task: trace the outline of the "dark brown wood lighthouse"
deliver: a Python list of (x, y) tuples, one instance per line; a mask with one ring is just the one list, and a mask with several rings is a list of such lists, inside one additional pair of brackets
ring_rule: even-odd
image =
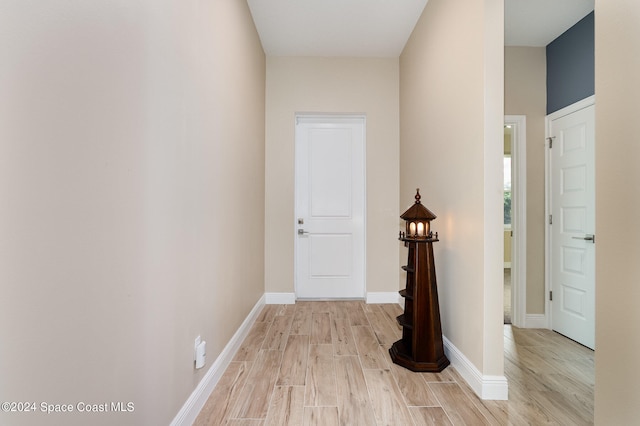
[(406, 221), (406, 232), (400, 232), (399, 238), (408, 249), (408, 258), (407, 265), (401, 268), (406, 271), (406, 289), (399, 291), (405, 302), (404, 314), (397, 317), (397, 321), (403, 327), (402, 339), (395, 342), (389, 350), (393, 362), (410, 370), (420, 372), (440, 372), (450, 364), (444, 353), (433, 251), (433, 243), (439, 241), (437, 233), (433, 234), (430, 229), (430, 221), (437, 217), (422, 204), (418, 188), (414, 204), (405, 212), (400, 217)]

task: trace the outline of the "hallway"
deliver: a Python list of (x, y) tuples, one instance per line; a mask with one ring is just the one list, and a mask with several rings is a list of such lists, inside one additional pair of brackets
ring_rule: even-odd
[(197, 419), (195, 425), (374, 425), (378, 424), (421, 425), (471, 424), (475, 425), (540, 424), (576, 425), (593, 424), (594, 352), (548, 330), (524, 330), (505, 325), (505, 374), (509, 381), (509, 401), (481, 401), (450, 366), (441, 373), (413, 373), (390, 362), (388, 348), (401, 334), (394, 318), (403, 312), (397, 304), (368, 305), (360, 301), (335, 302), (299, 302), (294, 305), (266, 305), (259, 317)]

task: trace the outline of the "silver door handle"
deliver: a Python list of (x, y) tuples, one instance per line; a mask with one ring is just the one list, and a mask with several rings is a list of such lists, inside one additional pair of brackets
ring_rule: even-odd
[(595, 235), (589, 234), (585, 235), (587, 236), (581, 237), (571, 237), (574, 239), (584, 240), (587, 241), (591, 241), (595, 243)]
[(298, 229), (297, 231), (298, 235), (302, 235), (310, 233), (308, 232), (303, 230), (305, 229)]

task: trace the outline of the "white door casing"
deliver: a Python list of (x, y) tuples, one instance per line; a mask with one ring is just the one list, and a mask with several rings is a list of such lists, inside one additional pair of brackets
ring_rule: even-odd
[(552, 329), (590, 348), (595, 349), (595, 115), (595, 105), (591, 104), (566, 114), (561, 113), (550, 116), (548, 120), (548, 136), (552, 146), (549, 150), (549, 161), (550, 171), (549, 182), (550, 194), (549, 205), (550, 217), (549, 232), (550, 242), (549, 246), (551, 326)]
[(296, 117), (295, 147), (295, 278), (296, 298), (303, 299), (365, 298), (365, 119), (361, 116), (307, 116), (301, 115)]

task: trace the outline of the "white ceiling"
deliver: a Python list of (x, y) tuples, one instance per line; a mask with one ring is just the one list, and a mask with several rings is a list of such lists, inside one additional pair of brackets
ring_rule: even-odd
[(505, 46), (546, 46), (585, 16), (594, 10), (594, 0), (505, 0)]
[(397, 57), (401, 52), (428, 0), (247, 0), (266, 55), (274, 56), (346, 56), (369, 57)]
[[(268, 56), (342, 56), (365, 57), (398, 57), (401, 52), (428, 0), (247, 0), (265, 52)], [(505, 0), (505, 46), (545, 46), (594, 9), (594, 0)]]

